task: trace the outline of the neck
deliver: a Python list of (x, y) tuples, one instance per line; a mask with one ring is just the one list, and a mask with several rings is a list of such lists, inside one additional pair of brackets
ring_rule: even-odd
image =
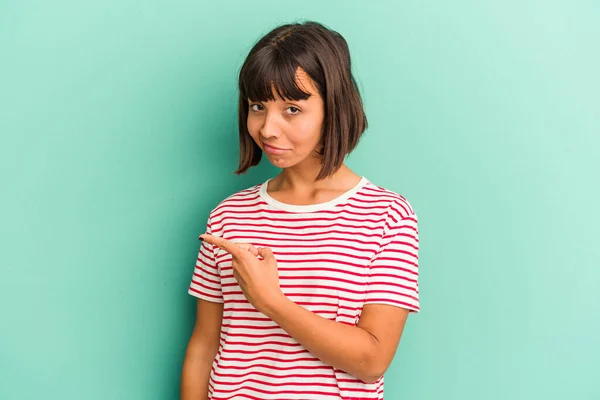
[(320, 189), (334, 189), (338, 187), (343, 187), (347, 186), (349, 180), (355, 180), (358, 176), (353, 172), (344, 164), (330, 176), (318, 181), (316, 179), (320, 171), (320, 163), (317, 167), (309, 168), (289, 168), (283, 169), (279, 175), (274, 180), (274, 184), (278, 190), (285, 190), (302, 191)]

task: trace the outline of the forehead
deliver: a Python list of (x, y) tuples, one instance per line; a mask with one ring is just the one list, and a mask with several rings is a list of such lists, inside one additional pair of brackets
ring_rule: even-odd
[[(308, 93), (307, 100), (314, 99), (319, 97), (319, 93), (317, 88), (314, 82), (306, 72), (300, 67), (298, 67), (294, 75), (295, 86), (303, 92)], [(280, 100), (284, 101), (287, 98), (279, 96), (279, 92), (284, 93), (284, 91), (276, 90), (283, 88), (278, 88), (275, 83), (276, 82), (270, 81), (270, 87), (271, 93), (275, 100)]]
[(312, 94), (316, 94), (317, 92), (316, 88), (312, 80), (304, 70), (299, 66), (295, 75), (298, 86), (303, 90)]

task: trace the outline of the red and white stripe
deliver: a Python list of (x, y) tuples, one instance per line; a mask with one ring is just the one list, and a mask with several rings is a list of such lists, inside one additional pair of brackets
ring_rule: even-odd
[[(331, 202), (309, 206), (284, 204), (271, 197), (266, 190), (268, 181), (237, 193), (222, 201), (210, 214), (206, 232), (237, 242), (244, 242), (272, 249), (277, 260), (281, 287), (286, 296), (299, 305), (325, 318), (349, 325), (357, 325), (363, 305), (373, 303), (394, 305), (415, 312), (419, 312), (418, 275), (418, 238), (417, 217), (407, 200), (398, 194), (380, 187), (363, 178), (356, 187)], [(209, 385), (210, 399), (383, 399), (383, 378), (372, 384), (367, 384), (344, 372), (328, 366), (312, 355), (265, 315), (257, 311), (245, 298), (233, 275), (230, 254), (204, 242), (200, 249), (189, 291), (191, 295), (208, 301), (224, 303), (220, 348), (213, 364)]]

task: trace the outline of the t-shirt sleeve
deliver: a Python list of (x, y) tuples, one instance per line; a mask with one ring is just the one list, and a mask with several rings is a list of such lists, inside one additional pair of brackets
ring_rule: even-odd
[(418, 270), (418, 253), (419, 247), (417, 217), (413, 212), (408, 213), (390, 212), (387, 219), (381, 244), (378, 252), (372, 260), (369, 271), (369, 279), (366, 293), (365, 304), (388, 304), (408, 309), (411, 313), (419, 311)]
[[(222, 294), (220, 275), (215, 261), (215, 257), (213, 249), (213, 245), (203, 241), (200, 247), (190, 286), (189, 285), (188, 293), (198, 298), (211, 302), (222, 303), (224, 302)], [(212, 234), (210, 218), (207, 223), (206, 233)]]

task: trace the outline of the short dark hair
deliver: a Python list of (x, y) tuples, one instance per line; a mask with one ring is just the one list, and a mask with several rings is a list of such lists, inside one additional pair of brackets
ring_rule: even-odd
[(296, 85), (296, 73), (299, 66), (311, 79), (324, 101), (324, 118), (321, 136), (323, 148), (320, 153), (322, 167), (317, 179), (322, 179), (331, 175), (341, 167), (347, 154), (354, 150), (367, 126), (367, 121), (358, 87), (352, 74), (350, 54), (346, 40), (338, 33), (317, 22), (309, 21), (301, 23), (285, 24), (274, 29), (259, 40), (250, 51), (239, 73), (239, 94), (238, 115), (240, 148), (238, 174), (243, 174), (251, 167), (257, 165), (261, 160), (262, 152), (250, 135), (247, 128), (247, 121), (249, 109), (248, 100), (259, 101), (275, 100), (272, 85), (282, 99), (305, 100), (310, 96)]

